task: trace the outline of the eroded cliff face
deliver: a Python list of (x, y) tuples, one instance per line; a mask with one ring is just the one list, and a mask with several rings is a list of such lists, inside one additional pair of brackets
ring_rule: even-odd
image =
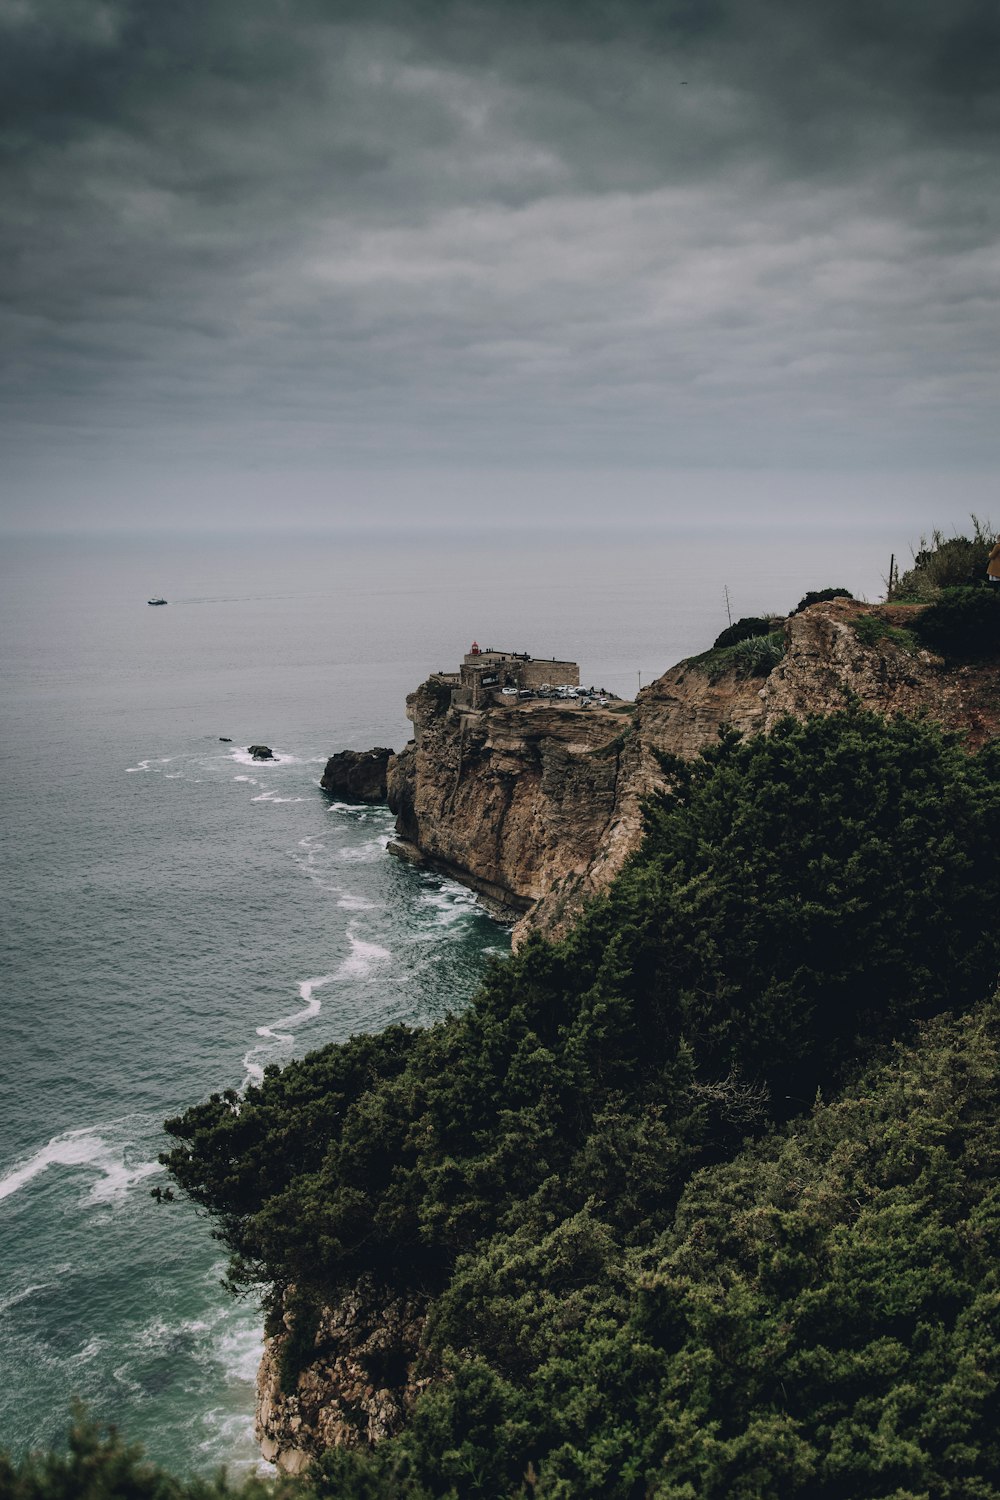
[(415, 1297), (392, 1297), (364, 1280), (334, 1306), (322, 1309), (313, 1343), (314, 1353), (289, 1390), (283, 1390), (281, 1375), (282, 1354), (290, 1334), (291, 1323), (267, 1339), (257, 1378), (256, 1431), (263, 1458), (288, 1473), (298, 1473), (329, 1447), (371, 1445), (400, 1430), (420, 1392), (429, 1384), (429, 1377), (414, 1374), (426, 1312), (423, 1301)]
[(389, 801), (398, 818), (395, 852), (455, 875), (507, 910), (525, 913), (568, 876), (584, 876), (614, 817), (622, 754), (632, 732), (630, 715), (538, 700), (475, 711), (450, 707), (450, 694), (432, 679), (407, 698), (407, 713), (414, 725), (416, 739), (390, 766)]
[(890, 628), (911, 624), (917, 606), (869, 606), (840, 598), (813, 606), (786, 622), (786, 655), (767, 678), (740, 678), (730, 671), (713, 680), (702, 664), (679, 663), (642, 691), (632, 714), (546, 701), (469, 711), (451, 708), (449, 691), (432, 679), (406, 700), (416, 739), (388, 767), (389, 802), (397, 813), (398, 852), (445, 870), (520, 917), (514, 932), (515, 947), (533, 929), (557, 937), (569, 928), (588, 898), (607, 888), (642, 837), (642, 801), (662, 780), (656, 752), (669, 752), (689, 759), (716, 739), (721, 728), (767, 732), (783, 716), (833, 712), (853, 701), (882, 714), (925, 712), (949, 727), (967, 732), (970, 749), (1000, 731), (1000, 682), (996, 662), (951, 668), (927, 651), (913, 651), (887, 636), (865, 645), (854, 629), (859, 618), (875, 614)]

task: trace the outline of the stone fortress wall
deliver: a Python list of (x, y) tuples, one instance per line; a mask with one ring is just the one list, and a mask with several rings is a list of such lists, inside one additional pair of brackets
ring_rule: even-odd
[[(476, 708), (484, 705), (505, 688), (514, 688), (520, 691), (534, 691), (541, 687), (579, 686), (580, 679), (578, 663), (551, 658), (533, 658), (529, 654), (495, 650), (491, 648), (482, 649), (474, 642), (471, 651), (464, 656), (459, 675), (459, 687), (454, 696), (454, 705)], [(439, 681), (448, 681), (453, 674), (439, 674)]]
[(581, 683), (578, 663), (553, 659), (529, 658), (522, 666), (520, 686), (527, 689), (536, 689), (546, 684), (551, 687), (566, 686), (578, 687)]

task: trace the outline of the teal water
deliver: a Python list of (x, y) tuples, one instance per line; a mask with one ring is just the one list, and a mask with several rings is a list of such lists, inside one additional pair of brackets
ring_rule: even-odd
[[(254, 1465), (252, 1382), (261, 1342), (257, 1308), (229, 1300), (219, 1285), (224, 1259), (206, 1221), (185, 1202), (156, 1206), (163, 1119), (212, 1091), (246, 1083), (268, 1063), (399, 1020), (423, 1024), (466, 1003), (487, 953), (506, 951), (510, 938), (459, 884), (408, 869), (387, 855), (389, 813), (332, 803), (316, 785), (332, 749), (405, 742), (404, 696), (432, 669), (453, 666), (472, 640), (580, 660), (584, 679), (626, 695), (681, 656), (705, 647), (726, 622), (718, 548), (712, 540), (564, 541), (482, 538), (463, 545), (399, 540), (18, 541), (6, 546), (0, 588), (0, 678), (3, 695), (3, 1084), (0, 1134), (0, 1445), (18, 1450), (59, 1440), (73, 1395), (180, 1471)], [(737, 614), (789, 607), (804, 589), (842, 583), (876, 597), (879, 578), (871, 544), (817, 546), (806, 537), (798, 545), (742, 547), (732, 589)], [(256, 740), (274, 747), (277, 763), (253, 764), (244, 748)], [(170, 605), (151, 610), (145, 598), (163, 592)]]

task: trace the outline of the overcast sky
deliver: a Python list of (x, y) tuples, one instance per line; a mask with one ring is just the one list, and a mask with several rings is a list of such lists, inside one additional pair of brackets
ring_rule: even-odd
[(999, 450), (1000, 7), (980, 0), (500, 0), (480, 5), (408, 0), (0, 0), (2, 518), (7, 526), (435, 524), (472, 511), (534, 521), (761, 519), (895, 516), (911, 529), (991, 510)]

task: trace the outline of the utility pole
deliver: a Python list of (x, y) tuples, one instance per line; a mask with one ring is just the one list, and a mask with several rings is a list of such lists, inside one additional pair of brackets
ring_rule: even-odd
[(892, 601), (894, 586), (895, 556), (891, 554), (888, 582), (887, 603)]
[(732, 620), (729, 595), (727, 584), (724, 588), (725, 601), (727, 612), (728, 623), (731, 628), (733, 621)]

